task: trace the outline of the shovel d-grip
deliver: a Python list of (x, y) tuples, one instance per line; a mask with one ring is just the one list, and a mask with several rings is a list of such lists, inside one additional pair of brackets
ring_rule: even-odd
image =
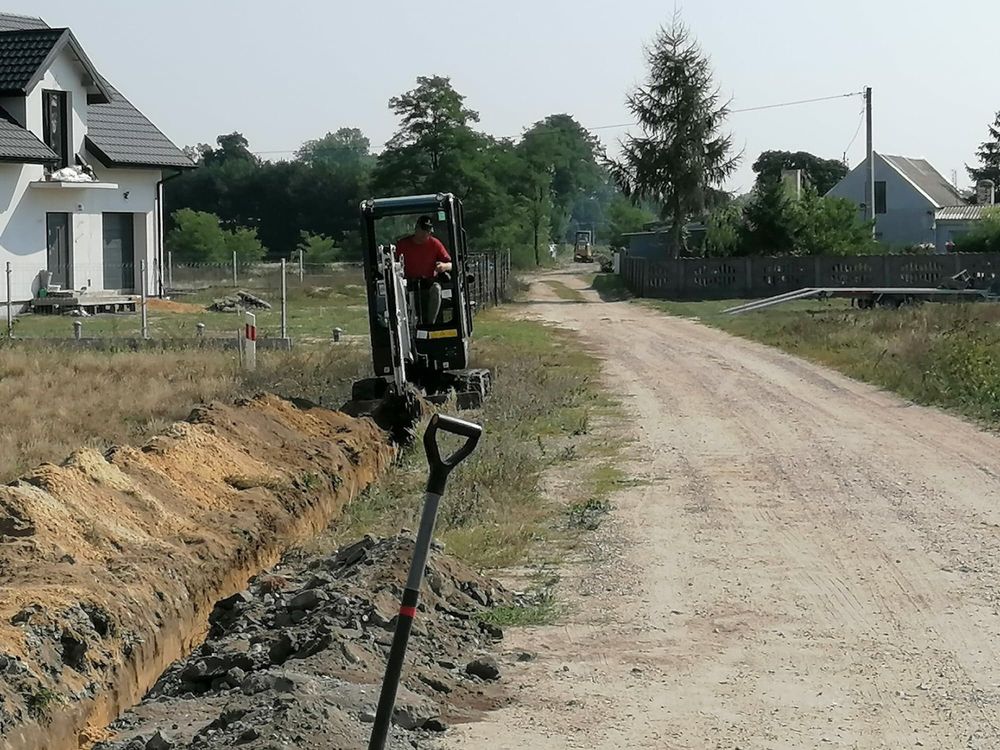
[[(424, 444), (429, 466), (429, 473), (419, 529), (405, 589), (403, 594), (369, 745), (369, 750), (383, 750), (387, 739), (410, 632), (416, 614), (420, 589), (429, 552), (439, 504), (451, 472), (475, 450), (483, 431), (481, 426), (467, 421), (435, 414), (431, 419), (424, 436)], [(438, 435), (441, 431), (465, 438), (465, 443), (447, 458), (442, 458), (438, 442)]]

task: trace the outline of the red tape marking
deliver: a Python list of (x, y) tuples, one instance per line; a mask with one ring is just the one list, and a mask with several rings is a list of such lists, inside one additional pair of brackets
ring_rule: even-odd
[(251, 341), (257, 341), (257, 331), (256, 326), (251, 326), (250, 324), (246, 324), (245, 331), (245, 338)]
[(404, 606), (399, 609), (399, 614), (404, 617), (415, 618), (417, 612), (416, 607), (408, 607)]

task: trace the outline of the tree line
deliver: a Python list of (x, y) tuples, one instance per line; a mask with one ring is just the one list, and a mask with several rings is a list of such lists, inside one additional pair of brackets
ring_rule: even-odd
[[(186, 149), (199, 167), (165, 184), (170, 220), (167, 244), (179, 262), (227, 262), (235, 253), (242, 262), (287, 256), (300, 249), (309, 263), (359, 258), (361, 249), (358, 219), (359, 201), (374, 196), (453, 192), (463, 201), (471, 246), (482, 248), (510, 248), (518, 265), (539, 264), (550, 242), (571, 242), (577, 229), (593, 230), (599, 243), (621, 245), (623, 233), (656, 228), (670, 237), (666, 252), (674, 255), (851, 254), (878, 252), (869, 223), (863, 222), (853, 201), (823, 196), (848, 172), (845, 164), (805, 152), (767, 151), (755, 161), (756, 184), (749, 195), (735, 197), (721, 188), (741, 160), (725, 130), (728, 106), (719, 96), (708, 59), (678, 15), (658, 32), (646, 52), (647, 78), (628, 95), (627, 104), (640, 132), (622, 139), (620, 157), (608, 159), (596, 137), (569, 114), (553, 114), (529, 126), (518, 139), (494, 137), (478, 128), (479, 116), (445, 76), (418, 77), (414, 88), (390, 99), (387, 106), (398, 119), (398, 129), (380, 153), (373, 152), (370, 141), (360, 129), (346, 126), (303, 144), (290, 160), (266, 161), (254, 154), (246, 138), (238, 132), (219, 136), (214, 146), (203, 144)], [(983, 165), (968, 170), (973, 178), (992, 177), (1000, 185), (1000, 116), (978, 154)], [(801, 194), (787, 190), (781, 175), (787, 170), (800, 170), (805, 184)], [(694, 238), (690, 231), (694, 222), (704, 227)]]

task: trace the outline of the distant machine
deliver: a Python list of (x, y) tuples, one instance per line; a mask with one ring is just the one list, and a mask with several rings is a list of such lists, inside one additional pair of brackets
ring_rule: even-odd
[(575, 236), (574, 255), (574, 262), (592, 263), (594, 261), (592, 243), (593, 235), (591, 231), (577, 231)]

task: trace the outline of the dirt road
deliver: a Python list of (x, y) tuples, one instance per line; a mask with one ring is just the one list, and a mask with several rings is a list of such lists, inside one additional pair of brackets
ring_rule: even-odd
[[(567, 625), (520, 632), (516, 646), (536, 651), (539, 659), (513, 676), (518, 703), (454, 734), (448, 747), (532, 750), (539, 748), (1000, 748), (1000, 566), (1000, 439), (935, 410), (923, 408), (769, 348), (628, 303), (602, 303), (588, 290), (586, 303), (566, 302), (538, 283), (530, 313), (577, 330), (605, 360), (608, 383), (621, 392), (634, 424), (630, 469), (639, 484), (616, 496), (614, 520), (605, 530), (621, 543), (621, 553), (597, 569), (576, 566), (578, 596)], [(582, 291), (586, 285), (573, 275), (552, 276)]]

